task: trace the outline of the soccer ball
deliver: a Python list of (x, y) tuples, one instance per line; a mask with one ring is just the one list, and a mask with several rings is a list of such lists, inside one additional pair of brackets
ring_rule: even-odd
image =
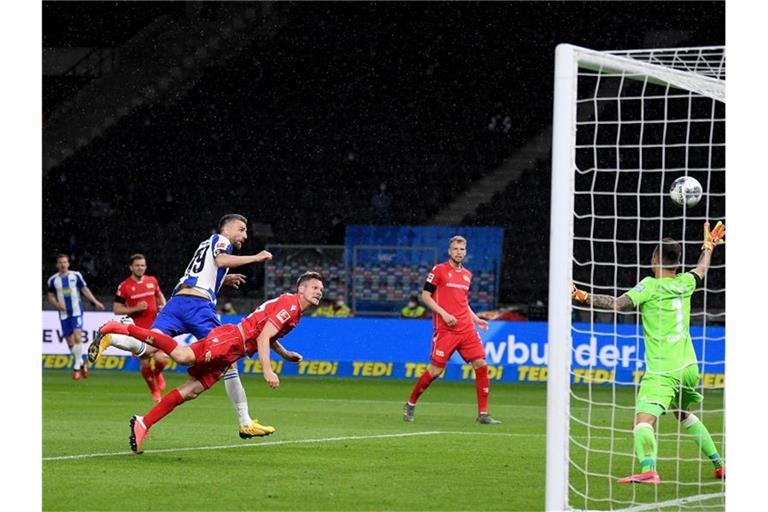
[(699, 181), (692, 177), (684, 176), (675, 180), (672, 184), (669, 193), (669, 195), (673, 202), (679, 206), (686, 208), (691, 208), (697, 205), (702, 198), (703, 190)]

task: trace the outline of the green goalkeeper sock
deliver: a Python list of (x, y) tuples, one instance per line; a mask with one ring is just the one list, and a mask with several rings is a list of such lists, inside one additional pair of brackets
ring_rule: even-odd
[(634, 429), (634, 434), (635, 452), (641, 467), (641, 472), (651, 471), (656, 469), (657, 445), (653, 426), (648, 423), (638, 423)]
[(688, 432), (693, 438), (694, 442), (698, 445), (704, 455), (709, 458), (717, 469), (721, 467), (723, 463), (710, 434), (705, 425), (693, 414), (689, 414), (689, 416), (682, 422)]

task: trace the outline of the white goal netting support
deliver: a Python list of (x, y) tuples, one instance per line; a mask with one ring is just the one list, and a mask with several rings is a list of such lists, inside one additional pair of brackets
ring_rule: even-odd
[[(657, 465), (662, 485), (617, 485), (616, 479), (640, 471), (635, 457), (632, 427), (636, 392), (645, 367), (641, 317), (637, 312), (611, 313), (572, 303), (569, 291), (572, 282), (591, 293), (619, 296), (652, 273), (650, 264), (652, 249), (666, 236), (682, 242), (684, 272), (694, 267), (699, 257), (704, 221), (725, 220), (725, 48), (719, 47), (600, 52), (562, 44), (556, 50), (551, 202), (546, 510), (718, 510), (724, 507), (724, 482), (713, 478), (712, 464), (701, 453), (673, 414), (663, 415), (656, 424), (658, 451)], [(695, 291), (691, 303), (691, 333), (702, 377), (698, 391), (705, 395), (701, 407), (694, 411), (708, 428), (721, 455), (725, 458), (724, 431), (725, 250), (723, 245), (715, 253), (703, 289)], [(701, 183), (705, 194), (697, 206), (684, 210), (668, 198), (669, 185), (679, 176), (692, 176)]]

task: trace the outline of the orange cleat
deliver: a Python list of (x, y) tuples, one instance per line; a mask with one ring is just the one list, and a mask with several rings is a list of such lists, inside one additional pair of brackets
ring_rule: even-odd
[(658, 474), (655, 470), (649, 471), (633, 475), (618, 479), (616, 483), (622, 484), (633, 483), (652, 484), (656, 485), (662, 483)]
[(74, 370), (72, 374), (72, 379), (75, 380), (80, 380), (81, 378), (81, 374), (80, 370)]
[(87, 379), (89, 375), (89, 372), (86, 364), (84, 362), (81, 368), (81, 374), (83, 379)]
[(145, 438), (149, 437), (148, 430), (144, 424), (142, 416), (133, 416), (130, 421), (131, 435), (130, 433), (129, 440), (130, 448), (134, 453), (139, 454), (143, 453), (142, 447), (142, 443)]

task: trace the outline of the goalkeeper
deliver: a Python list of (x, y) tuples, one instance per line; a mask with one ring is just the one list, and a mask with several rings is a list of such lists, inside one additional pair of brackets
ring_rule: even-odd
[(654, 250), (651, 263), (655, 277), (646, 277), (632, 289), (618, 297), (588, 293), (572, 285), (572, 298), (578, 302), (590, 304), (596, 308), (623, 311), (639, 308), (642, 315), (647, 368), (640, 385), (635, 408), (634, 429), (635, 453), (640, 465), (640, 473), (619, 479), (617, 483), (634, 483), (657, 484), (662, 482), (656, 470), (657, 448), (654, 427), (656, 420), (671, 408), (701, 450), (713, 462), (715, 478), (725, 479), (725, 467), (707, 427), (688, 409), (702, 401), (703, 397), (696, 389), (699, 378), (697, 360), (689, 332), (690, 314), (690, 298), (694, 290), (701, 287), (710, 264), (712, 254), (716, 246), (724, 240), (725, 226), (719, 221), (711, 232), (708, 223), (704, 223), (704, 244), (696, 267), (690, 272), (676, 273), (681, 263), (681, 244), (667, 237)]

